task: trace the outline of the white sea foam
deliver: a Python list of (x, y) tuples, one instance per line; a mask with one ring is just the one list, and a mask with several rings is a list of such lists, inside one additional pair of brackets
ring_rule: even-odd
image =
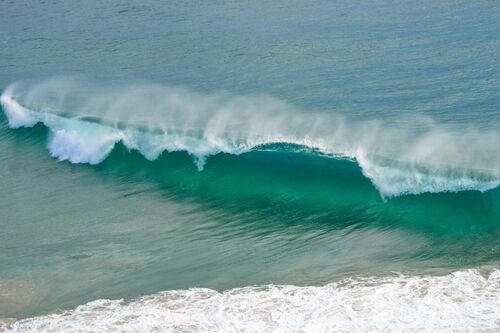
[(106, 158), (116, 143), (121, 141), (126, 147), (140, 151), (148, 160), (156, 159), (162, 152), (185, 151), (193, 156), (199, 169), (203, 168), (208, 156), (222, 153), (240, 154), (265, 144), (284, 143), (304, 146), (330, 155), (348, 157), (357, 161), (366, 177), (370, 178), (383, 196), (432, 192), (472, 190), (485, 191), (500, 186), (500, 135), (498, 131), (480, 131), (474, 128), (438, 126), (428, 119), (419, 119), (420, 128), (396, 127), (373, 121), (361, 123), (350, 122), (331, 113), (307, 113), (269, 96), (230, 96), (223, 94), (202, 95), (179, 88), (147, 84), (110, 88), (104, 88), (70, 79), (55, 78), (41, 82), (19, 82), (8, 87), (1, 96), (1, 102), (11, 128), (30, 127), (40, 122), (50, 129), (48, 148), (54, 157), (74, 163), (99, 163)]
[(499, 177), (494, 173), (456, 168), (421, 169), (412, 164), (408, 165), (391, 161), (393, 163), (377, 163), (377, 157), (367, 158), (363, 152), (358, 152), (356, 159), (361, 168), (364, 175), (371, 180), (383, 196), (391, 197), (406, 194), (434, 193), (446, 191), (451, 192), (456, 192), (468, 190), (477, 190), (483, 192), (498, 187), (500, 183)]
[(349, 279), (319, 287), (275, 286), (251, 287), (233, 289), (222, 293), (209, 289), (194, 289), (164, 292), (144, 297), (128, 303), (121, 300), (97, 300), (68, 311), (21, 320), (3, 328), (7, 332), (219, 332), (439, 332), (500, 332), (500, 269), (483, 275), (476, 270), (466, 270), (443, 276), (396, 276)]

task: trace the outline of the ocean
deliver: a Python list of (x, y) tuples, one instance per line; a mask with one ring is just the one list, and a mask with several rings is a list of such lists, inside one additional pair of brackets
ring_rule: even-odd
[(493, 1), (259, 1), (65, 1), (15, 1), (0, 2), (0, 332), (412, 332), (417, 331), (500, 332), (500, 3)]

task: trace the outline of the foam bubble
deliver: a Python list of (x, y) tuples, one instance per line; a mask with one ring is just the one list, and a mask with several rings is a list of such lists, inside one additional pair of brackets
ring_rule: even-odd
[(116, 138), (112, 136), (101, 135), (92, 136), (89, 132), (71, 132), (64, 129), (60, 129), (53, 132), (49, 140), (48, 146), (52, 156), (56, 157), (60, 160), (67, 160), (73, 163), (82, 163), (97, 164), (104, 160), (105, 158), (113, 148), (116, 141)]
[(164, 292), (144, 297), (128, 303), (121, 300), (97, 300), (64, 312), (20, 320), (5, 328), (6, 332), (166, 332), (355, 332), (402, 332), (441, 332), (500, 331), (500, 269), (483, 276), (478, 270), (465, 270), (442, 276), (393, 276), (387, 277), (353, 278), (319, 287), (278, 286), (248, 287), (229, 290), (222, 293), (209, 289), (193, 289)]
[(13, 99), (12, 93), (16, 86), (12, 85), (4, 91), (0, 97), (0, 102), (2, 106), (7, 117), (8, 123), (10, 128), (31, 127), (40, 121), (34, 117), (29, 110), (25, 108)]

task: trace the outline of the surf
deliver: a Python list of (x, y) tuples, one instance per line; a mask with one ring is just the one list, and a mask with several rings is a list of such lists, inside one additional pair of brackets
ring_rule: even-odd
[(394, 330), (403, 331), (478, 330), (495, 330), (499, 328), (500, 290), (500, 270), (468, 269), (441, 276), (420, 276), (396, 275), (381, 277), (360, 277), (347, 279), (321, 286), (266, 285), (231, 289), (223, 292), (205, 288), (166, 291), (129, 301), (102, 299), (93, 301), (73, 309), (7, 323), (0, 323), (0, 327), (7, 332), (51, 332), (55, 330), (63, 330), (69, 332), (117, 331), (154, 331), (158, 330), (192, 332), (254, 332), (271, 331), (288, 332), (375, 331)]
[(335, 159), (349, 159), (358, 164), (364, 176), (368, 178), (383, 197), (392, 197), (401, 195), (475, 190), (484, 192), (500, 186), (500, 137), (497, 131), (480, 130), (475, 128), (434, 123), (431, 119), (412, 119), (413, 126), (397, 124), (385, 124), (381, 121), (356, 122), (332, 113), (304, 111), (276, 98), (265, 95), (234, 96), (224, 93), (200, 94), (184, 88), (147, 83), (105, 86), (72, 78), (58, 78), (39, 81), (22, 81), (12, 84), (1, 94), (0, 101), (10, 128), (29, 127), (42, 123), (49, 131), (47, 147), (51, 155), (58, 160), (95, 165), (104, 161), (119, 142), (130, 151), (138, 151), (148, 160), (157, 160), (161, 154), (183, 151), (192, 156), (198, 170), (202, 171), (209, 157), (220, 154), (240, 155), (254, 151), (275, 151), (290, 148)]

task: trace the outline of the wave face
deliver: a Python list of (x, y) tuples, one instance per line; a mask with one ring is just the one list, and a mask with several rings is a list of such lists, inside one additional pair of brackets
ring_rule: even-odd
[(164, 292), (141, 298), (129, 303), (119, 300), (97, 300), (64, 312), (21, 320), (3, 328), (7, 332), (52, 332), (56, 331), (73, 332), (117, 331), (122, 332), (258, 332), (331, 332), (336, 331), (349, 332), (358, 331), (369, 332), (387, 331), (424, 332), (448, 331), (460, 332), (481, 330), (494, 332), (500, 329), (500, 271), (496, 270), (484, 276), (478, 270), (466, 270), (443, 276), (397, 276), (377, 278), (352, 278), (319, 287), (274, 286), (252, 287), (233, 289), (222, 293), (209, 289), (193, 289)]
[(331, 114), (306, 112), (272, 97), (263, 95), (231, 96), (222, 93), (207, 95), (198, 94), (181, 88), (150, 84), (103, 87), (96, 84), (68, 78), (54, 78), (44, 81), (25, 81), (12, 84), (2, 94), (1, 103), (11, 128), (30, 127), (42, 122), (50, 131), (48, 146), (51, 155), (61, 161), (66, 160), (72, 163), (99, 164), (108, 156), (117, 142), (121, 142), (130, 150), (136, 150), (149, 160), (157, 159), (163, 152), (185, 151), (193, 156), (198, 169), (202, 170), (208, 157), (219, 153), (240, 154), (253, 150), (268, 149), (275, 144), (293, 145), (328, 156), (353, 159), (358, 163), (364, 175), (371, 180), (382, 196), (472, 190), (485, 191), (498, 187), (500, 183), (500, 134), (496, 131), (486, 131), (460, 126), (437, 124), (429, 119), (420, 118), (400, 123), (385, 124), (380, 121), (354, 122)]

